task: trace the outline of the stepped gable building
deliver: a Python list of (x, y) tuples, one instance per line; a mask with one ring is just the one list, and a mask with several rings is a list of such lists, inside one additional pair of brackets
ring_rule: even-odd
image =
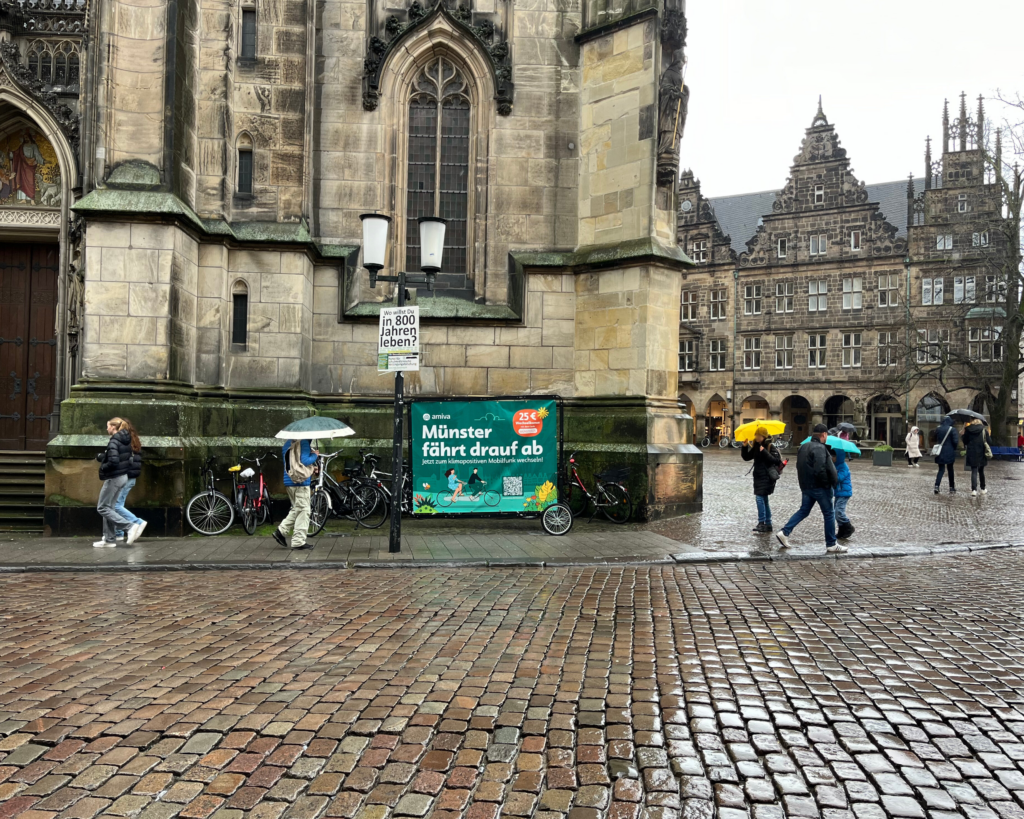
[(419, 269), (418, 216), (448, 219), (444, 266), (435, 293), (415, 292), (422, 316), (422, 369), (406, 377), (407, 396), (562, 395), (566, 440), (588, 468), (630, 463), (639, 515), (651, 517), (700, 509), (701, 459), (677, 396), (676, 349), (681, 272), (692, 265), (676, 241), (678, 159), (690, 92), (683, 83), (686, 20), (683, 0), (636, 0), (632, 3), (475, 0), (0, 0), (0, 270), (5, 326), (0, 334), (0, 449), (46, 452), (46, 526), (55, 534), (95, 529), (98, 483), (94, 458), (110, 416), (129, 416), (140, 428), (148, 465), (132, 497), (155, 533), (181, 533), (183, 505), (199, 486), (202, 464), (213, 455), (224, 468), (241, 454), (276, 447), (272, 435), (292, 419), (318, 412), (341, 418), (358, 431), (350, 446), (390, 449), (392, 377), (377, 374), (377, 316), (393, 295), (390, 284), (371, 289), (361, 262), (361, 214), (374, 211), (392, 216), (388, 272)]
[(787, 423), (795, 441), (802, 440), (815, 423), (853, 422), (866, 438), (903, 446), (908, 421), (928, 433), (953, 405), (986, 409), (973, 392), (946, 393), (938, 382), (926, 379), (904, 388), (905, 358), (925, 362), (938, 345), (957, 345), (994, 373), (1001, 367), (1002, 347), (999, 338), (1003, 298), (983, 262), (999, 252), (1001, 192), (975, 136), (983, 131), (983, 107), (969, 120), (962, 97), (960, 117), (952, 125), (944, 112), (942, 152), (934, 162), (929, 141), (924, 179), (869, 185), (859, 180), (820, 103), (781, 191), (706, 199), (692, 172), (684, 171), (680, 185), (679, 242), (697, 264), (683, 275), (680, 312), (679, 397), (695, 419), (696, 435), (713, 437), (751, 419), (778, 419)]

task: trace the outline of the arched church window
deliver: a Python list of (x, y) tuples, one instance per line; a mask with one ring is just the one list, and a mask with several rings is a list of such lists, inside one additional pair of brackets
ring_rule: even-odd
[(54, 77), (53, 81), (55, 85), (64, 86), (67, 82), (67, 57), (63, 51), (60, 51), (55, 54), (54, 65)]
[(422, 216), (438, 216), (448, 220), (445, 239), (444, 262), (445, 273), (468, 274), (467, 223), (469, 200), (468, 184), (470, 155), (470, 93), (468, 84), (457, 66), (445, 55), (433, 59), (418, 72), (411, 88), (409, 106), (406, 249), (406, 266), (409, 271), (419, 271), (420, 257), (418, 218)]
[(79, 81), (79, 56), (75, 53), (71, 53), (68, 57), (68, 70), (67, 85), (76, 85)]
[(45, 84), (51, 84), (53, 76), (52, 63), (52, 54), (48, 51), (43, 51), (40, 56), (40, 70), (39, 79)]
[(28, 53), (28, 69), (33, 77), (38, 77), (39, 75), (40, 52), (33, 46)]
[(233, 351), (242, 352), (247, 350), (248, 289), (247, 283), (240, 280), (235, 282), (232, 288), (232, 309), (231, 332), (231, 343)]
[(253, 142), (249, 134), (241, 134), (237, 142), (237, 175), (236, 194), (247, 196), (253, 194)]

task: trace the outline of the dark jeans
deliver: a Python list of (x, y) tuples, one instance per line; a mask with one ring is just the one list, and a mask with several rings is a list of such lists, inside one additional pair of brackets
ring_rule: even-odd
[(782, 529), (783, 534), (788, 537), (796, 526), (809, 516), (815, 504), (821, 509), (824, 520), (824, 528), (826, 547), (835, 546), (837, 542), (832, 492), (831, 488), (816, 488), (809, 490), (803, 490), (801, 507), (789, 520)]
[[(983, 490), (986, 490), (985, 470), (985, 466), (984, 464), (980, 466), (971, 468), (971, 486), (973, 492), (979, 488)], [(979, 485), (979, 477), (980, 479), (980, 488)]]
[(939, 464), (937, 476), (935, 482), (935, 487), (936, 489), (940, 488), (944, 471), (948, 471), (948, 478), (950, 491), (955, 490), (954, 464)]
[(772, 515), (768, 496), (762, 495), (755, 495), (755, 497), (758, 513), (758, 522), (770, 526), (772, 525)]

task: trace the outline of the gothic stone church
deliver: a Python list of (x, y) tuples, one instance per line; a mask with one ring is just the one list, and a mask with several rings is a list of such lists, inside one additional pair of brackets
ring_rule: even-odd
[(387, 449), (392, 378), (376, 373), (377, 314), (394, 296), (384, 284), (372, 289), (361, 263), (361, 214), (375, 211), (392, 217), (388, 269), (419, 270), (418, 216), (447, 218), (445, 262), (434, 293), (417, 292), (425, 341), (422, 369), (406, 380), (414, 396), (560, 395), (564, 398), (565, 444), (579, 450), (586, 469), (628, 463), (643, 517), (699, 510), (702, 465), (678, 397), (676, 357), (681, 274), (691, 264), (677, 243), (679, 146), (689, 90), (683, 84), (685, 21), (682, 0), (637, 0), (631, 3), (482, 0), (6, 0), (0, 1), (0, 357), (0, 448), (28, 473), (45, 453), (45, 510), (41, 478), (16, 503), (22, 524), (61, 534), (95, 528), (96, 454), (105, 441), (104, 421), (129, 416), (142, 432), (147, 465), (132, 500), (157, 534), (182, 532), (182, 505), (198, 486), (201, 465), (212, 455), (224, 467), (242, 454), (275, 448), (279, 427), (314, 411), (340, 418), (358, 430), (352, 445)]

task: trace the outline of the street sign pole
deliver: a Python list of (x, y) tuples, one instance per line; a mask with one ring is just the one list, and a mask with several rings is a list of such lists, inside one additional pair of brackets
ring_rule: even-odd
[[(389, 553), (399, 553), (401, 549), (401, 519), (404, 482), (403, 458), (402, 454), (403, 440), (404, 372), (400, 370), (395, 373), (393, 433), (393, 473), (392, 498), (389, 543)], [(405, 304), (406, 279), (404, 270), (397, 275), (397, 306), (402, 308)]]

